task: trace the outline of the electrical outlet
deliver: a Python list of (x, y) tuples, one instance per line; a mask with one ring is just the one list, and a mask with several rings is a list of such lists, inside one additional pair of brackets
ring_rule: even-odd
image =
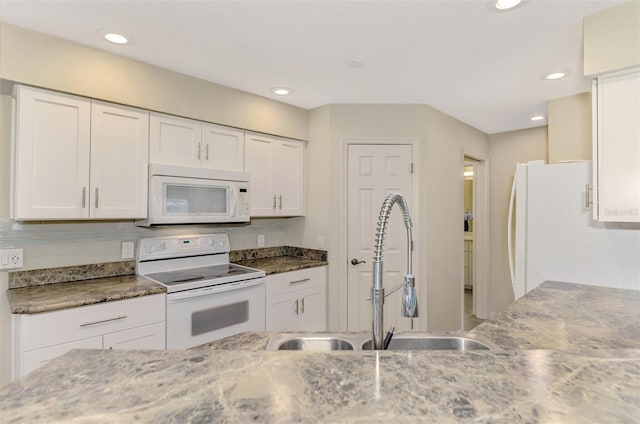
[(121, 255), (122, 259), (130, 259), (134, 258), (134, 242), (130, 241), (131, 242), (122, 242), (121, 249)]
[(8, 249), (0, 250), (0, 269), (4, 270), (21, 268), (24, 266), (23, 261), (23, 248), (17, 249)]
[(264, 247), (265, 245), (265, 236), (263, 235), (258, 235), (258, 248)]

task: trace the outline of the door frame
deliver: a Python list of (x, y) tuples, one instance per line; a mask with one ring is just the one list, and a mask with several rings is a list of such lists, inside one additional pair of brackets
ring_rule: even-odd
[[(474, 160), (473, 208), (474, 229), (473, 234), (473, 265), (474, 285), (473, 306), (474, 314), (481, 319), (488, 319), (490, 308), (490, 286), (489, 271), (490, 261), (489, 250), (490, 242), (489, 219), (489, 167), (490, 163), (488, 157), (467, 150), (463, 148), (461, 152), (460, 170), (462, 171), (465, 163), (465, 157)], [(463, 306), (461, 312), (461, 323), (464, 328), (464, 273), (462, 273), (460, 284), (460, 294)], [(464, 229), (460, 225), (460, 249), (464, 252)], [(464, 179), (461, 179), (461, 195), (464, 196)], [(461, 266), (464, 270), (464, 253), (463, 253)]]
[[(340, 330), (346, 331), (348, 326), (348, 270), (349, 264), (348, 235), (348, 150), (350, 145), (411, 145), (411, 159), (414, 166), (412, 176), (412, 205), (409, 205), (413, 223), (412, 236), (414, 240), (413, 261), (412, 268), (415, 275), (419, 275), (420, 263), (420, 244), (416, 239), (422, 236), (419, 223), (420, 211), (419, 186), (420, 178), (416, 178), (420, 173), (420, 167), (418, 163), (419, 153), (419, 139), (412, 137), (344, 137), (342, 141), (342, 162), (341, 207), (339, 215), (340, 225), (343, 230), (340, 236), (339, 275), (344, 276), (344, 283), (339, 285), (339, 291), (341, 314)], [(427, 305), (425, 301), (420, 308), (417, 326), (414, 326), (414, 330), (426, 329), (426, 311)], [(417, 291), (419, 296), (426, 300), (427, 284), (427, 275), (417, 279)], [(373, 247), (374, 240), (372, 238), (371, 242)]]

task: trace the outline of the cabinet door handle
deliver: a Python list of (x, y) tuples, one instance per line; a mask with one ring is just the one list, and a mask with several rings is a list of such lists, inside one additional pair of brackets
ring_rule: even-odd
[(123, 319), (127, 318), (127, 315), (122, 315), (115, 317), (96, 321), (88, 322), (87, 322), (80, 324), (80, 327), (84, 327), (102, 323), (114, 321)]
[(279, 209), (282, 209), (282, 197), (284, 196), (280, 195), (279, 198)]
[(274, 195), (273, 198), (273, 209), (276, 209), (276, 195)]
[(593, 205), (592, 197), (590, 194), (592, 191), (589, 184), (586, 184), (585, 189), (586, 193), (585, 194), (585, 208), (588, 209)]
[(99, 206), (99, 188), (96, 187), (95, 192), (95, 208), (97, 209)]
[(304, 305), (305, 299), (303, 298), (300, 300), (301, 304), (301, 313), (305, 314), (304, 313)]
[(197, 159), (200, 160), (201, 158), (201, 143), (198, 143), (197, 146)]
[(295, 302), (295, 312), (297, 316), (299, 313), (299, 304), (297, 299)]
[(82, 207), (83, 209), (86, 208), (86, 187), (83, 187), (82, 190)]
[(205, 147), (205, 160), (209, 161), (209, 144), (206, 144)]
[(292, 281), (288, 284), (293, 285), (306, 282), (311, 280), (310, 278), (306, 278), (304, 279)]

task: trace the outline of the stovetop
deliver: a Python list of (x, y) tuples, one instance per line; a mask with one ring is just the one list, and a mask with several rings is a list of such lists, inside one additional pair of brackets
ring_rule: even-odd
[(244, 275), (255, 273), (255, 269), (248, 268), (232, 264), (217, 265), (201, 267), (181, 270), (153, 273), (144, 276), (158, 282), (170, 286), (178, 285), (186, 283), (198, 281), (217, 280), (229, 277), (240, 277)]

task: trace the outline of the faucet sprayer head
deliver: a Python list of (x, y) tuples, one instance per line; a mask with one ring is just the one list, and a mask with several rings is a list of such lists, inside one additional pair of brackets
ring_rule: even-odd
[(413, 275), (405, 275), (405, 283), (401, 297), (402, 301), (402, 316), (409, 318), (414, 318), (418, 317), (417, 296), (415, 288), (414, 279)]

